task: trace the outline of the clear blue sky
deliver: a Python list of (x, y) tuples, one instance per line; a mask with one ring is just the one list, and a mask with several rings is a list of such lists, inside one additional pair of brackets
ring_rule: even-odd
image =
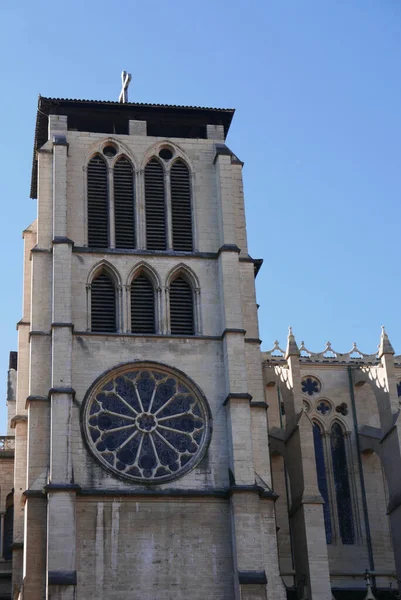
[(3, 291), (1, 298), (0, 376), (5, 382), (9, 350), (18, 348), (15, 326), (21, 315), (22, 263), (21, 231), (35, 218), (36, 202), (28, 198), (37, 95), (92, 99), (118, 99), (121, 69), (132, 72), (131, 101), (228, 107), (237, 109), (227, 143), (245, 163), (244, 176), (250, 254), (265, 259), (257, 281), (261, 337), (266, 350), (277, 337), (284, 345), (288, 324), (293, 326), (297, 339), (319, 352), (328, 338), (338, 351), (347, 351), (355, 339), (363, 352), (375, 352), (383, 322), (397, 353), (401, 352), (400, 285), (401, 175), (401, 4), (399, 0), (260, 0), (245, 2), (222, 0), (191, 2), (181, 0), (144, 2), (76, 0), (61, 2), (2, 2), (0, 10), (2, 92), (0, 97), (2, 121), (2, 151), (0, 187), (3, 254)]

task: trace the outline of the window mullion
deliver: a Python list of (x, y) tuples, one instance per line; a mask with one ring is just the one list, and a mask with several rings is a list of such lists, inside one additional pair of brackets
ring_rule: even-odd
[(167, 246), (167, 250), (171, 250), (173, 247), (173, 241), (172, 218), (171, 190), (170, 171), (166, 171), (164, 180), (165, 186), (165, 192), (166, 214), (166, 226), (167, 240), (166, 238)]
[(110, 168), (108, 164), (108, 197), (109, 219), (109, 248), (115, 248), (115, 217), (114, 194), (114, 179), (113, 168)]
[(146, 229), (145, 196), (144, 169), (140, 169), (136, 174), (135, 181), (136, 198), (135, 207), (135, 219), (137, 235), (136, 246), (139, 249), (146, 249)]

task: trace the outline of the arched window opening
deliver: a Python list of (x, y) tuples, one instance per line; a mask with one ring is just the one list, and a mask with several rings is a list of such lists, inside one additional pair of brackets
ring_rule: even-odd
[(88, 232), (88, 246), (91, 247), (105, 248), (109, 246), (109, 218), (107, 170), (106, 164), (102, 156), (96, 155), (89, 162), (87, 172), (87, 188)]
[(167, 245), (166, 236), (167, 229), (166, 224), (165, 190), (164, 181), (164, 174), (162, 166), (158, 160), (152, 158), (145, 168), (145, 205), (146, 227), (146, 237), (147, 249), (154, 250), (166, 250)]
[(334, 479), (336, 495), (340, 534), (343, 544), (354, 544), (355, 538), (351, 493), (347, 463), (344, 435), (342, 428), (337, 422), (331, 427), (331, 449)]
[(314, 422), (313, 429), (314, 445), (318, 486), (318, 487), (324, 501), (323, 509), (326, 537), (326, 544), (332, 544), (332, 529), (329, 500), (327, 476), (326, 469), (323, 442), (322, 433), (320, 427)]
[(129, 160), (124, 157), (120, 157), (116, 162), (114, 168), (114, 202), (115, 224), (115, 244), (117, 248), (135, 248), (136, 243), (135, 236), (134, 194), (134, 174), (132, 166)]
[(108, 274), (102, 271), (93, 281), (91, 285), (91, 330), (95, 332), (116, 332), (116, 293), (114, 284)]
[(6, 560), (12, 560), (13, 531), (14, 509), (13, 503), (7, 507), (4, 517), (3, 546), (3, 558)]
[(141, 273), (132, 281), (131, 288), (131, 333), (155, 333), (155, 308), (154, 289), (152, 283), (145, 273)]
[(191, 196), (190, 174), (188, 168), (182, 160), (177, 160), (172, 167), (170, 175), (171, 189), (172, 232), (173, 246), (173, 250), (184, 251), (193, 251), (192, 221)]
[(179, 276), (170, 284), (170, 325), (172, 334), (187, 335), (194, 335), (194, 309), (193, 294), (191, 286), (183, 277)]

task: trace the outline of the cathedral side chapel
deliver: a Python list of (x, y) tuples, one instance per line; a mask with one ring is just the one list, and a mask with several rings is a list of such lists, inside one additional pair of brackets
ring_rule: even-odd
[(11, 352), (8, 379), (8, 435), (0, 439), (0, 600), (249, 600), (397, 598), (401, 573), (401, 426), (399, 420), (401, 365), (383, 328), (378, 352), (367, 356), (354, 346), (349, 353), (337, 353), (329, 345), (318, 354), (297, 343), (291, 329), (284, 349), (276, 342), (272, 351), (261, 353), (254, 282), (262, 263), (248, 254), (242, 179), (243, 164), (225, 143), (235, 110), (128, 103), (129, 73), (123, 72), (123, 89), (118, 102), (39, 98), (34, 145), (31, 197), (37, 200), (37, 218), (24, 232), (23, 316), (18, 324), (18, 353)]

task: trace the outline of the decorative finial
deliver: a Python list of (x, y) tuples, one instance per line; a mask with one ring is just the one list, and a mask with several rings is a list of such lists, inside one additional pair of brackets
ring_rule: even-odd
[(131, 74), (125, 71), (122, 71), (121, 75), (122, 83), (122, 88), (121, 92), (119, 96), (119, 102), (122, 103), (127, 103), (128, 101), (128, 88), (131, 81)]
[(289, 328), (287, 340), (287, 346), (285, 356), (286, 360), (289, 356), (300, 356), (300, 352), (293, 334), (292, 327), (290, 326)]
[(386, 333), (384, 325), (382, 325), (381, 337), (380, 341), (378, 355), (380, 359), (384, 354), (389, 354), (394, 355), (395, 353), (393, 348), (389, 340), (387, 333)]
[(373, 594), (371, 584), (371, 575), (367, 568), (365, 571), (365, 578), (367, 590), (367, 595), (366, 595), (364, 600), (376, 600), (375, 596)]

